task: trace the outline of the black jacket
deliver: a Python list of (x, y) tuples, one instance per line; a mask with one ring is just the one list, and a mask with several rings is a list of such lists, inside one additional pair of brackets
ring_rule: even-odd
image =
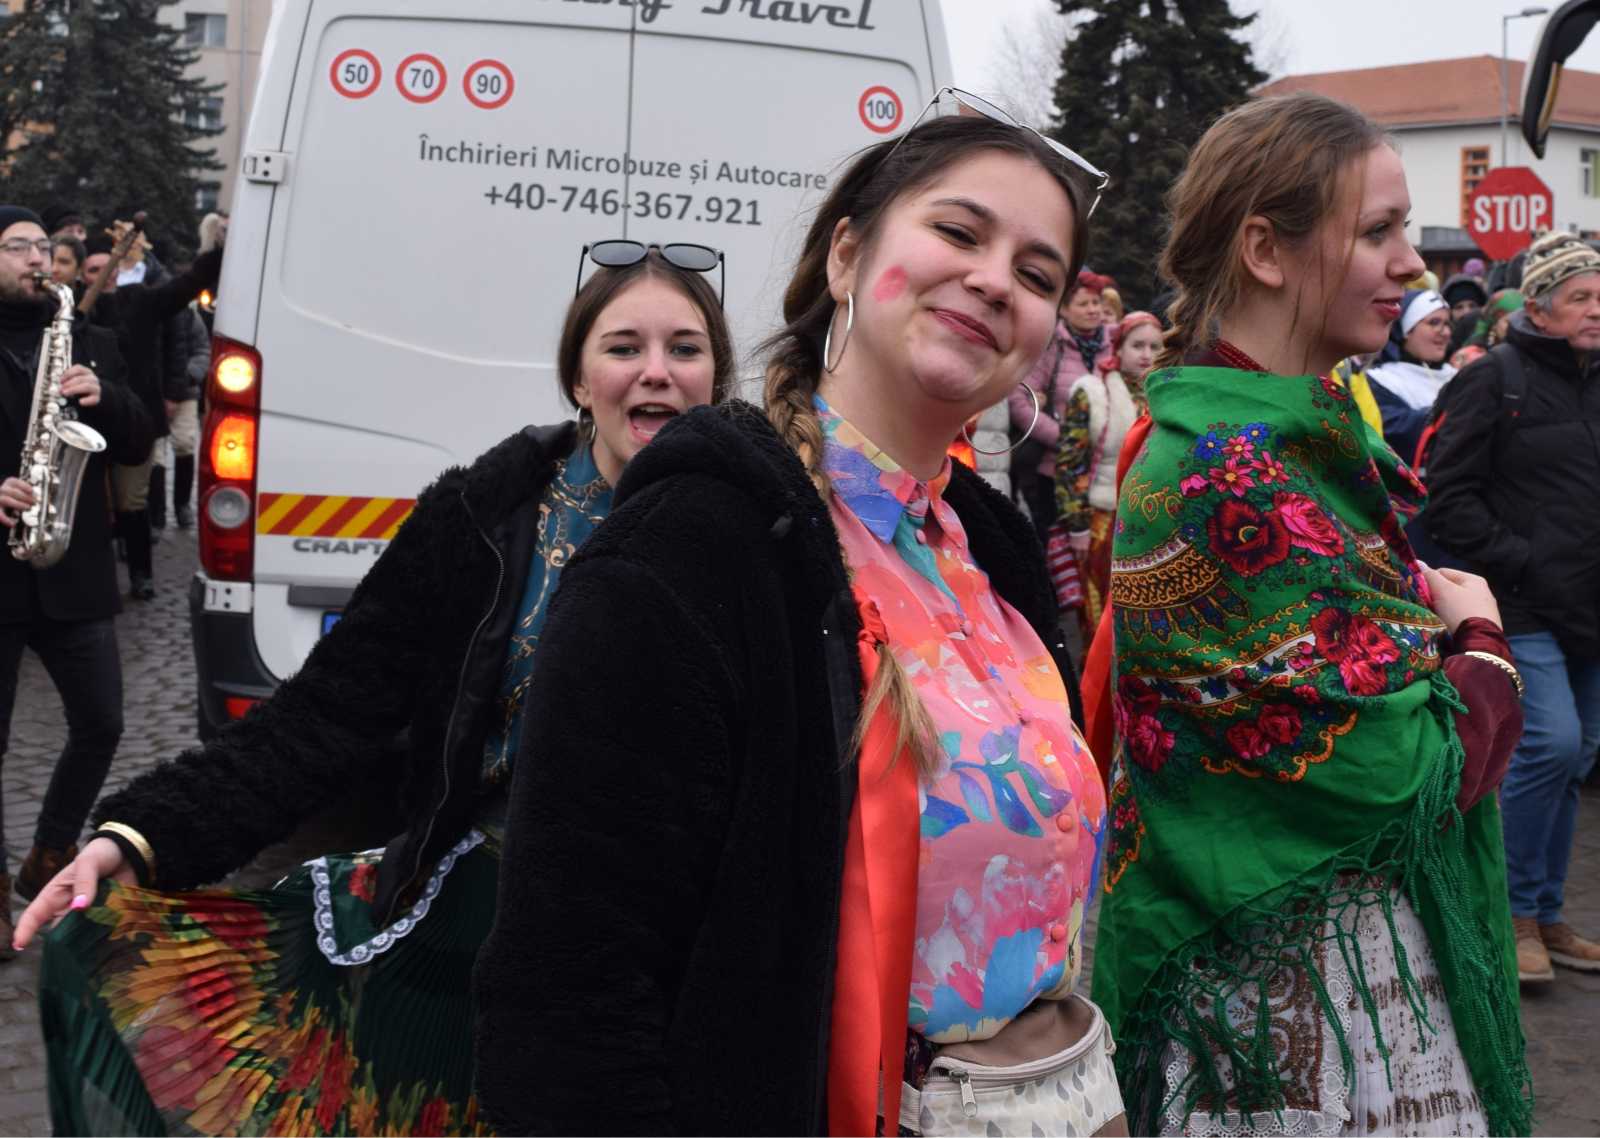
[(391, 842), (380, 867), (376, 903), (383, 912), (465, 832), (475, 808), (488, 710), (498, 692), (506, 648), (536, 536), (539, 496), (576, 436), (571, 424), (520, 431), (477, 459), (470, 468), (451, 468), (421, 494), (415, 510), (358, 586), (341, 619), (271, 698), (205, 746), (162, 764), (97, 805), (93, 819), (121, 821), (143, 832), (156, 854), (156, 884), (165, 889), (186, 889), (220, 879), (341, 797), (364, 796), (370, 802), (395, 798)]
[[(1524, 312), (1511, 321), (1507, 348), (1497, 348), (1464, 369), (1447, 386), (1439, 404), (1444, 417), (1433, 444), (1427, 477), (1431, 501), (1420, 518), (1431, 538), (1488, 579), (1499, 602), (1507, 634), (1552, 631), (1567, 653), (1586, 659), (1600, 658), (1600, 381), (1600, 353), (1591, 353), (1585, 371), (1568, 342), (1538, 333)], [(1504, 396), (1504, 368), (1499, 352), (1519, 352), (1524, 378), (1522, 397), (1508, 404)]]
[[(512, 788), (496, 921), (476, 966), (478, 1092), (487, 1115), (506, 1133), (825, 1133), (826, 1068), (843, 852), (855, 774), (847, 748), (861, 699), (856, 611), (829, 512), (793, 454), (753, 407), (731, 404), (681, 415), (626, 469), (610, 516), (568, 566), (546, 617)], [(1064, 656), (1043, 557), (1027, 518), (975, 474), (959, 465), (946, 493), (995, 588)]]
[(204, 290), (216, 290), (223, 252), (220, 248), (197, 258), (189, 271), (156, 284), (129, 284), (102, 295), (91, 312), (94, 322), (115, 331), (128, 367), (130, 385), (146, 405), (156, 426), (156, 438), (167, 435), (169, 427), (163, 400), (187, 398), (187, 356), (181, 354), (183, 346), (171, 343), (170, 322)]
[[(112, 334), (78, 319), (73, 330), (73, 361), (93, 369), (101, 383), (101, 402), (79, 412), (84, 423), (106, 436), (108, 450), (89, 459), (81, 485), (71, 540), (64, 558), (49, 570), (37, 570), (0, 549), (0, 623), (23, 623), (39, 615), (59, 622), (109, 618), (122, 610), (112, 547), (106, 488), (106, 462), (146, 454), (154, 437), (154, 426), (144, 407), (126, 387), (123, 363)], [(0, 350), (0, 479), (17, 475), (31, 407), (38, 349), (51, 315), (42, 310), (37, 334), (18, 339), (11, 350)]]

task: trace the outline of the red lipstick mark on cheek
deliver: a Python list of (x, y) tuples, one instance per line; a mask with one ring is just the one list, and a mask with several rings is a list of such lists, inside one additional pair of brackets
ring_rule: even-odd
[(872, 296), (876, 302), (885, 303), (895, 300), (906, 291), (908, 280), (906, 271), (901, 266), (891, 266), (880, 277), (874, 287)]

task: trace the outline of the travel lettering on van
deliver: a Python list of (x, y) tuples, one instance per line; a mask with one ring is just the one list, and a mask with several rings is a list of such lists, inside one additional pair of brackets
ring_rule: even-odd
[(859, 12), (847, 4), (809, 2), (809, 0), (713, 0), (700, 9), (702, 15), (743, 15), (752, 19), (811, 25), (821, 22), (830, 26), (868, 31), (876, 30), (868, 21), (872, 0), (860, 0)]
[(673, 4), (667, 0), (563, 0), (568, 3), (611, 5), (624, 8), (634, 8), (638, 10), (641, 23), (653, 23), (660, 11), (672, 8)]

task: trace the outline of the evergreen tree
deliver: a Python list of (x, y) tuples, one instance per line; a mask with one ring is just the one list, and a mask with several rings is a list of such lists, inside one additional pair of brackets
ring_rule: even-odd
[(221, 90), (186, 74), (197, 55), (183, 43), (183, 31), (156, 18), (165, 0), (25, 0), (24, 8), (0, 28), (0, 130), (13, 147), (4, 160), (4, 200), (42, 210), (55, 202), (79, 208), (92, 226), (146, 211), (149, 235), (171, 255), (195, 245), (195, 193), (200, 175), (220, 168), (211, 149), (195, 145), (220, 132), (196, 125), (201, 101)]
[(1078, 25), (1066, 48), (1055, 99), (1057, 118), (1051, 133), (1111, 175), (1112, 180), (1093, 219), (1089, 261), (1096, 271), (1114, 276), (1128, 308), (1150, 306), (1161, 289), (1156, 270), (1167, 227), (1165, 195), (1182, 170), (1188, 151), (1219, 115), (1247, 98), (1251, 89), (1268, 78), (1253, 65), (1250, 45), (1237, 37), (1256, 17), (1235, 15), (1227, 0), (1056, 0), (1057, 8)]

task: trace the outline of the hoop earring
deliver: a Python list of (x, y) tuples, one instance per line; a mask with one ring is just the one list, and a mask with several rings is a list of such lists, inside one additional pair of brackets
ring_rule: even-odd
[(1029, 393), (1033, 402), (1034, 413), (1027, 430), (1016, 442), (1001, 450), (985, 450), (976, 447), (971, 438), (966, 423), (962, 429), (962, 437), (976, 454), (997, 456), (1009, 454), (1027, 441), (1038, 422), (1042, 412), (1042, 408), (1037, 391), (1025, 382), (1019, 385)]
[(831, 338), (834, 320), (831, 314), (825, 338), (822, 365), (825, 372), (832, 374), (840, 361), (847, 347), (849, 338), (853, 329), (854, 311), (853, 292), (847, 289), (847, 323), (838, 359), (831, 365), (827, 362), (831, 354)]

